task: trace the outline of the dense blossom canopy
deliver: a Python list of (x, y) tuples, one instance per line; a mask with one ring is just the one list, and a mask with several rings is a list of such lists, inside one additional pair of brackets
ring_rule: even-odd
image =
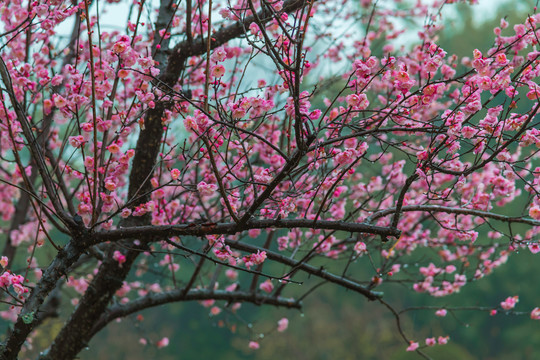
[[(2, 218), (1, 291), (0, 317), (12, 323), (12, 330), (2, 340), (0, 359), (12, 359), (33, 349), (32, 340), (47, 317), (56, 316), (60, 305), (72, 312), (53, 342), (41, 351), (40, 359), (72, 359), (109, 322), (157, 305), (180, 301), (199, 301), (218, 317), (223, 310), (241, 312), (241, 302), (299, 308), (319, 278), (382, 304), (399, 317), (377, 288), (388, 282), (437, 297), (455, 293), (472, 280), (486, 276), (521, 248), (539, 253), (540, 210), (538, 153), (540, 148), (539, 111), (539, 15), (531, 8), (530, 16), (514, 26), (504, 20), (494, 29), (491, 49), (471, 49), (468, 58), (449, 54), (437, 44), (442, 9), (458, 1), (333, 1), (275, 0), (121, 1), (3, 0), (0, 4), (0, 134), (0, 214)], [(445, 334), (419, 341), (399, 328), (409, 352), (449, 341)], [(510, 311), (517, 305), (517, 295), (489, 304), (493, 310)], [(422, 25), (411, 45), (411, 31), (404, 30), (405, 19)], [(252, 350), (262, 346), (255, 337), (245, 342)], [(285, 332), (289, 321), (283, 317), (275, 327)], [(532, 319), (540, 319), (540, 309), (527, 309)], [(153, 344), (159, 348), (170, 344), (166, 337)], [(354, 271), (366, 263), (372, 271)], [(435, 315), (442, 317), (448, 312), (440, 308)], [(106, 25), (112, 15), (116, 26)]]

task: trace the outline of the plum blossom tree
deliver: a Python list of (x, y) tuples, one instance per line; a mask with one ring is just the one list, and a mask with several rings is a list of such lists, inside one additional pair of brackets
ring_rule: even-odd
[[(466, 59), (446, 53), (437, 43), (442, 8), (458, 1), (414, 1), (200, 0), (122, 1), (3, 0), (1, 5), (0, 90), (2, 256), (0, 261), (1, 317), (12, 323), (0, 346), (0, 359), (14, 359), (37, 350), (39, 359), (73, 359), (108, 323), (165, 303), (198, 301), (217, 317), (223, 312), (241, 312), (242, 302), (296, 309), (322, 283), (331, 283), (384, 306), (395, 316), (405, 349), (423, 354), (422, 348), (447, 343), (445, 334), (419, 340), (400, 326), (400, 312), (384, 299), (380, 287), (396, 285), (437, 297), (456, 293), (471, 280), (485, 277), (521, 247), (539, 253), (537, 237), (540, 226), (538, 97), (540, 15), (532, 8), (530, 16), (512, 27), (504, 20), (494, 31), (491, 49), (472, 49)], [(47, 347), (33, 350), (32, 340), (46, 319), (58, 316), (61, 308), (70, 311), (61, 329)], [(404, 18), (423, 24), (412, 47), (401, 44)], [(513, 293), (506, 300), (496, 299), (483, 310), (513, 312), (519, 298)], [(106, 12), (126, 12), (126, 22), (112, 28), (105, 25)], [(285, 317), (275, 323), (277, 331), (285, 331), (289, 321)], [(152, 344), (160, 349), (175, 340), (164, 338)], [(246, 340), (246, 348), (264, 346), (254, 338)], [(539, 320), (539, 308), (521, 311)], [(440, 309), (435, 314), (440, 317), (458, 309)], [(356, 271), (366, 263), (372, 271)]]

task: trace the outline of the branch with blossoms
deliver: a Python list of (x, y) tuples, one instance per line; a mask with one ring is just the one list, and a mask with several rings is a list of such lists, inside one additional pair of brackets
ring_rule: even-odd
[(249, 302), (258, 305), (272, 305), (278, 307), (294, 308), (301, 309), (301, 304), (293, 299), (275, 297), (268, 295), (255, 294), (251, 292), (233, 291), (222, 291), (220, 290), (210, 291), (203, 289), (190, 289), (186, 294), (183, 288), (157, 294), (150, 294), (140, 298), (131, 301), (124, 305), (117, 304), (113, 306), (97, 321), (92, 330), (94, 334), (98, 332), (105, 326), (112, 321), (149, 308), (173, 302), (185, 301), (224, 300), (230, 303), (234, 303)]
[[(240, 301), (296, 308), (306, 296), (314, 296), (321, 280), (345, 288), (388, 307), (409, 350), (417, 349), (399, 325), (399, 313), (382, 297), (384, 288), (396, 284), (437, 297), (456, 293), (473, 279), (480, 279), (499, 267), (520, 247), (539, 253), (540, 209), (540, 170), (534, 168), (540, 145), (538, 126), (540, 61), (536, 51), (539, 15), (534, 14), (512, 29), (502, 20), (491, 49), (471, 51), (471, 59), (448, 54), (437, 42), (437, 17), (448, 1), (396, 5), (391, 1), (338, 3), (296, 0), (163, 2), (133, 4), (124, 31), (107, 30), (97, 2), (17, 2), (2, 10), (0, 131), (6, 140), (0, 148), (0, 215), (9, 225), (1, 264), (2, 301), (15, 305), (0, 315), (13, 322), (13, 331), (5, 337), (0, 352), (3, 359), (20, 357), (34, 331), (67, 300), (77, 304), (40, 359), (72, 359), (108, 322), (165, 303), (191, 301), (211, 302), (214, 315)], [(431, 13), (420, 33), (420, 41), (406, 51), (396, 50), (389, 40), (402, 36), (394, 18), (422, 19)], [(69, 19), (76, 20), (68, 41), (61, 40), (60, 25)], [(70, 294), (59, 301), (60, 286)], [(306, 283), (307, 292), (294, 287)], [(332, 22), (339, 17), (344, 29)], [(20, 260), (22, 248), (29, 258)]]
[(322, 220), (314, 221), (305, 219), (291, 220), (252, 220), (243, 225), (235, 223), (193, 223), (177, 225), (147, 226), (138, 226), (95, 232), (92, 237), (93, 244), (97, 244), (108, 241), (116, 241), (137, 236), (160, 237), (164, 238), (176, 236), (199, 236), (212, 235), (235, 234), (243, 231), (259, 229), (285, 229), (308, 228), (322, 230), (324, 229), (338, 231), (343, 231), (353, 233), (364, 233), (378, 235), (385, 237), (391, 236), (398, 237), (400, 233), (398, 230), (390, 227), (383, 227), (361, 223), (351, 223), (340, 221), (328, 221)]
[[(419, 311), (434, 310), (437, 317), (443, 318), (450, 314), (458, 321), (462, 322), (458, 317), (456, 313), (472, 311), (489, 313), (490, 316), (495, 316), (500, 312), (506, 315), (519, 316), (527, 316), (534, 320), (540, 319), (540, 308), (534, 308), (531, 312), (516, 311), (514, 309), (519, 301), (519, 296), (512, 296), (507, 298), (496, 307), (478, 306), (432, 306), (408, 307), (398, 311), (388, 304), (384, 303), (391, 311), (395, 317), (400, 333), (409, 344), (407, 351), (415, 351), (425, 358), (432, 359), (421, 350), (438, 345), (443, 345), (447, 344), (450, 338), (449, 336), (427, 337), (424, 341), (423, 345), (419, 342), (406, 338), (401, 323), (401, 316), (406, 313)], [(464, 325), (469, 326), (469, 324)]]

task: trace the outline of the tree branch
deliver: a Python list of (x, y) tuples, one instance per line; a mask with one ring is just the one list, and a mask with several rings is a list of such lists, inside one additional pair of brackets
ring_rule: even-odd
[[(21, 347), (34, 327), (39, 321), (39, 317), (35, 316), (39, 311), (45, 299), (55, 287), (59, 279), (67, 273), (70, 266), (77, 261), (82, 252), (81, 248), (77, 243), (83, 242), (82, 239), (72, 239), (64, 248), (61, 252), (59, 252), (51, 264), (43, 273), (43, 275), (37, 285), (32, 290), (19, 314), (13, 329), (4, 346), (0, 348), (0, 359), (5, 360), (16, 360)], [(29, 318), (34, 320), (28, 322)]]
[(124, 305), (119, 304), (111, 306), (99, 319), (92, 330), (92, 335), (97, 333), (110, 322), (118, 318), (124, 317), (133, 313), (149, 308), (173, 302), (196, 301), (200, 301), (209, 299), (226, 301), (230, 303), (241, 302), (248, 302), (257, 305), (270, 305), (289, 308), (302, 309), (302, 303), (289, 298), (277, 297), (249, 292), (237, 291), (232, 291), (200, 289), (192, 289), (184, 294), (185, 289), (182, 288), (156, 294), (150, 294), (132, 301)]
[(8, 69), (2, 57), (0, 57), (0, 76), (7, 88), (8, 95), (17, 115), (17, 119), (21, 126), (24, 135), (28, 143), (28, 147), (32, 157), (37, 167), (44, 185), (57, 215), (68, 228), (73, 229), (77, 229), (78, 227), (69, 214), (64, 210), (53, 183), (45, 162), (43, 154), (36, 139), (33, 134), (31, 126), (22, 107), (18, 102), (15, 96), (12, 81)]
[[(404, 205), (399, 211), (404, 212), (422, 211), (425, 212), (439, 212), (456, 214), (477, 216), (509, 223), (520, 223), (535, 226), (540, 226), (540, 221), (521, 217), (503, 215), (485, 211), (465, 208), (457, 208), (439, 205)], [(374, 213), (366, 219), (366, 223), (371, 223), (376, 219), (396, 213), (398, 210), (395, 206), (391, 208), (385, 209)]]
[(121, 228), (113, 230), (96, 232), (93, 237), (94, 244), (110, 241), (116, 241), (128, 238), (157, 237), (188, 236), (197, 236), (227, 234), (233, 234), (252, 229), (288, 229), (301, 228), (342, 231), (356, 233), (362, 233), (385, 236), (400, 236), (400, 231), (394, 228), (377, 226), (364, 223), (352, 223), (340, 221), (332, 221), (320, 220), (316, 221), (305, 219), (277, 220), (265, 219), (267, 220), (252, 220), (243, 225), (239, 225), (235, 223), (209, 223), (197, 224), (193, 223), (178, 225), (168, 225), (154, 226), (150, 225)]
[[(178, 44), (173, 48), (165, 71), (160, 78), (166, 83), (171, 86), (178, 80), (178, 76), (184, 70), (184, 63), (186, 59), (192, 56), (200, 56), (206, 52), (206, 40), (202, 36), (195, 39), (188, 39)], [(244, 35), (246, 29), (256, 19), (254, 15), (246, 17), (244, 20), (239, 21), (220, 30), (213, 34), (210, 48), (213, 49), (222, 45), (233, 39)], [(290, 13), (299, 9), (308, 2), (305, 0), (289, 0), (284, 2), (282, 11), (285, 13)], [(260, 18), (260, 22), (266, 24), (273, 18), (268, 12), (262, 10), (258, 12), (257, 17)]]
[(359, 284), (354, 281), (331, 273), (321, 267), (315, 267), (315, 266), (300, 262), (267, 249), (236, 241), (229, 240), (225, 240), (225, 244), (229, 245), (233, 249), (254, 253), (263, 250), (265, 251), (268, 259), (282, 263), (310, 274), (361, 294), (368, 298), (370, 300), (374, 300), (382, 298), (383, 294), (380, 292), (374, 292)]

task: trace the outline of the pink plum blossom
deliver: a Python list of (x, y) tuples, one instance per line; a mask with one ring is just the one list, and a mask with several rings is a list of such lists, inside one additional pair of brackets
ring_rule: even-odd
[(419, 344), (420, 343), (416, 342), (411, 341), (409, 346), (407, 347), (406, 351), (410, 351), (409, 352), (417, 350), (419, 346)]
[(517, 296), (512, 296), (514, 297), (509, 297), (504, 301), (500, 303), (501, 307), (505, 310), (509, 310), (514, 308), (519, 300), (519, 297)]
[(169, 344), (169, 339), (167, 337), (163, 337), (163, 338), (159, 340), (156, 344), (157, 348), (160, 349), (168, 346)]
[(274, 288), (274, 286), (270, 280), (268, 279), (259, 285), (260, 289), (267, 293), (271, 293)]
[(288, 328), (289, 320), (287, 318), (283, 318), (278, 321), (278, 326), (277, 328), (278, 332), (282, 332), (286, 330)]

